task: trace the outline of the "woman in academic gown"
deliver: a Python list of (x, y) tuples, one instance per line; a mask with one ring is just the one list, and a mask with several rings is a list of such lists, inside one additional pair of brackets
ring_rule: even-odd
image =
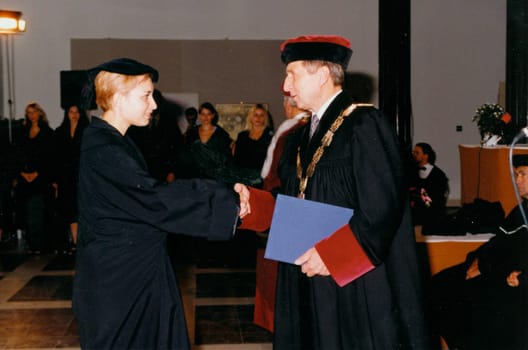
[[(81, 347), (93, 349), (189, 349), (189, 344), (182, 305), (174, 272), (166, 251), (166, 234), (175, 232), (215, 239), (227, 239), (232, 236), (238, 219), (248, 212), (248, 192), (244, 185), (235, 184), (235, 191), (223, 184), (208, 180), (179, 180), (169, 184), (160, 183), (149, 175), (145, 162), (136, 146), (125, 134), (130, 125), (147, 125), (156, 104), (152, 96), (154, 83), (157, 79), (158, 72), (151, 67), (130, 59), (117, 59), (104, 63), (89, 72), (95, 79), (96, 102), (103, 112), (102, 118), (93, 118), (84, 135), (81, 148), (79, 186), (79, 232), (73, 300), (73, 307), (78, 323)], [(239, 193), (240, 203), (235, 192)]]

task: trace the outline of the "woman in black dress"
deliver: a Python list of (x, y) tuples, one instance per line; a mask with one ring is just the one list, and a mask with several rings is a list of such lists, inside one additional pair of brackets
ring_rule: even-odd
[(25, 124), (19, 147), (20, 153), (19, 157), (20, 163), (17, 176), (13, 183), (16, 189), (17, 212), (21, 220), (20, 224), (25, 228), (28, 253), (34, 253), (38, 254), (48, 246), (47, 224), (50, 217), (50, 203), (54, 193), (52, 183), (53, 165), (52, 161), (53, 139), (53, 130), (49, 127), (45, 111), (37, 102), (27, 104), (25, 111)]
[(260, 104), (256, 104), (248, 113), (246, 121), (246, 129), (238, 134), (234, 150), (234, 157), (235, 165), (242, 168), (261, 170), (266, 157), (267, 149), (273, 136), (273, 130), (268, 127), (269, 116), (267, 111), (264, 106)]
[[(88, 126), (89, 120), (84, 110), (77, 104), (73, 104), (65, 108), (64, 117), (61, 124), (55, 131), (55, 141), (57, 162), (55, 168), (56, 174), (59, 211), (61, 215), (61, 219), (69, 226), (73, 247), (76, 244), (78, 227), (77, 196), (78, 172), (81, 140), (84, 129)], [(58, 249), (67, 247), (67, 236), (61, 235), (59, 244), (64, 246), (57, 246)]]

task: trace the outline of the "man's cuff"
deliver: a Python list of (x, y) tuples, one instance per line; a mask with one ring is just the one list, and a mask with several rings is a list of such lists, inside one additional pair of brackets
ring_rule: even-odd
[(369, 259), (350, 228), (348, 224), (342, 227), (326, 238), (317, 243), (315, 247), (330, 273), (332, 277), (339, 286), (342, 287), (360, 277), (371, 270), (375, 267)]
[(250, 194), (249, 202), (251, 210), (251, 213), (247, 215), (242, 219), (242, 224), (238, 227), (241, 229), (246, 229), (261, 232), (265, 231), (270, 228), (275, 203), (275, 199), (270, 192), (257, 189), (252, 187), (248, 187)]

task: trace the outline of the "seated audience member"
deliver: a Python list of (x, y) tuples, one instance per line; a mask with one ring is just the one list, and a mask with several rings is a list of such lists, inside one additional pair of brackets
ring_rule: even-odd
[[(510, 213), (496, 232), (495, 236), (476, 250), (468, 254), (465, 262), (446, 269), (433, 276), (430, 290), (431, 320), (434, 332), (446, 341), (450, 349), (488, 350), (497, 349), (526, 349), (528, 345), (526, 285), (527, 281), (528, 245), (527, 227), (522, 217), (521, 209), (518, 205)], [(515, 171), (516, 185), (523, 200), (522, 205), (525, 212), (528, 208), (528, 155), (515, 155), (513, 159)]]
[(417, 168), (410, 180), (410, 192), (413, 221), (415, 225), (421, 225), (433, 223), (444, 217), (446, 204), (449, 191), (448, 179), (445, 174), (439, 167), (435, 165), (436, 154), (430, 145), (426, 143), (417, 143), (412, 152), (414, 161)]
[(267, 148), (271, 141), (273, 134), (273, 130), (268, 125), (269, 118), (267, 110), (260, 104), (256, 104), (248, 113), (246, 121), (246, 129), (238, 133), (233, 153), (235, 165), (241, 168), (255, 169), (260, 171), (265, 160)]

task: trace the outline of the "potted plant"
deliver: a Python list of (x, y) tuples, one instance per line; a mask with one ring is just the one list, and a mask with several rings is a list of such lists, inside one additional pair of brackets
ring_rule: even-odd
[(481, 142), (483, 145), (492, 146), (498, 143), (507, 144), (511, 135), (510, 124), (512, 119), (510, 114), (504, 111), (503, 107), (498, 104), (485, 103), (477, 109), (472, 121), (477, 123), (481, 137)]

